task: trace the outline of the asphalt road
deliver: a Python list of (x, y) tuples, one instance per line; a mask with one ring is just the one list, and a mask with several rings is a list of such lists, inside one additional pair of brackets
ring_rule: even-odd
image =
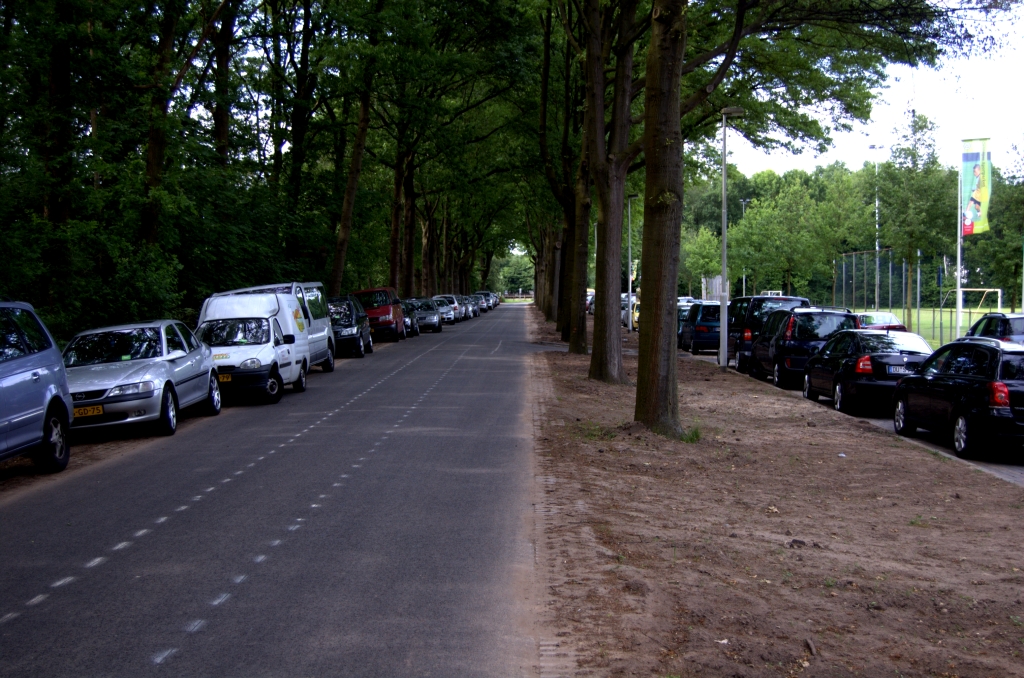
[(472, 321), (380, 349), (363, 360), (340, 360), (334, 374), (311, 373), (307, 393), (287, 393), (279, 405), (236, 405), (171, 437), (151, 440), (132, 453), (6, 497), (0, 507), (0, 676), (529, 676), (537, 651), (525, 620), (523, 572), (533, 563), (525, 517), (530, 512), (530, 433), (525, 416), (526, 311), (509, 303)]

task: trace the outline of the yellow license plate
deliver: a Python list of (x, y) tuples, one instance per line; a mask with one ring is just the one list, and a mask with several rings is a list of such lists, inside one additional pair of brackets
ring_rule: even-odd
[(221, 382), (228, 382), (232, 381), (232, 375), (228, 374), (219, 374), (217, 379)]
[(84, 417), (102, 415), (104, 412), (103, 406), (98, 405), (92, 406), (74, 408), (74, 417)]

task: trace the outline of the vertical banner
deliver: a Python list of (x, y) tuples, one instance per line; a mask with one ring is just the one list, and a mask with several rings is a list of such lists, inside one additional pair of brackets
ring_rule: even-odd
[(988, 139), (963, 140), (963, 148), (961, 172), (961, 220), (962, 236), (968, 236), (989, 231), (988, 212), (991, 188), (991, 155), (988, 149)]

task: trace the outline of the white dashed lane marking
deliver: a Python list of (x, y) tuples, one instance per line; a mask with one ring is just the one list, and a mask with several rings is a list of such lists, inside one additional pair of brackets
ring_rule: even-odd
[(51, 588), (58, 588), (74, 582), (76, 578), (72, 576), (68, 576), (58, 580), (50, 585)]

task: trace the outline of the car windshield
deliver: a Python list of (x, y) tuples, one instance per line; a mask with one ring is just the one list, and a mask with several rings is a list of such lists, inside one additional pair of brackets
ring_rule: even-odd
[(700, 317), (700, 321), (720, 321), (720, 305), (703, 304), (701, 308)]
[(902, 325), (902, 323), (894, 314), (885, 312), (886, 313), (877, 313), (861, 314), (859, 317), (861, 325)]
[(1024, 381), (1024, 353), (1003, 353), (1000, 369), (1000, 379), (1006, 381)]
[(329, 313), (332, 325), (350, 325), (353, 321), (351, 304), (345, 303), (329, 303), (328, 304)]
[(855, 319), (851, 316), (828, 313), (817, 313), (813, 314), (796, 314), (797, 319), (795, 336), (795, 340), (827, 340), (834, 332), (855, 328)]
[(358, 293), (354, 295), (361, 303), (365, 309), (375, 309), (381, 307), (391, 305), (391, 299), (389, 293), (383, 290), (377, 290)]
[(431, 300), (421, 299), (412, 299), (408, 302), (415, 310), (426, 311), (432, 311), (436, 310), (435, 304)]
[(208, 321), (200, 326), (197, 333), (200, 339), (210, 346), (241, 346), (257, 344), (267, 344), (270, 340), (270, 327), (268, 319), (256, 318), (246, 319), (227, 319)]
[(82, 335), (74, 338), (64, 351), (63, 358), (66, 367), (70, 367), (155, 358), (163, 355), (162, 345), (159, 328), (145, 327), (101, 332)]
[(910, 333), (897, 332), (884, 334), (861, 334), (860, 337), (863, 347), (867, 353), (887, 353), (891, 354), (910, 353), (927, 355), (932, 352), (930, 345), (920, 336)]
[(798, 307), (803, 303), (797, 300), (777, 300), (767, 299), (765, 300), (755, 300), (755, 309), (750, 328), (754, 331), (760, 331), (763, 325), (764, 321), (771, 312), (782, 309), (787, 310)]

